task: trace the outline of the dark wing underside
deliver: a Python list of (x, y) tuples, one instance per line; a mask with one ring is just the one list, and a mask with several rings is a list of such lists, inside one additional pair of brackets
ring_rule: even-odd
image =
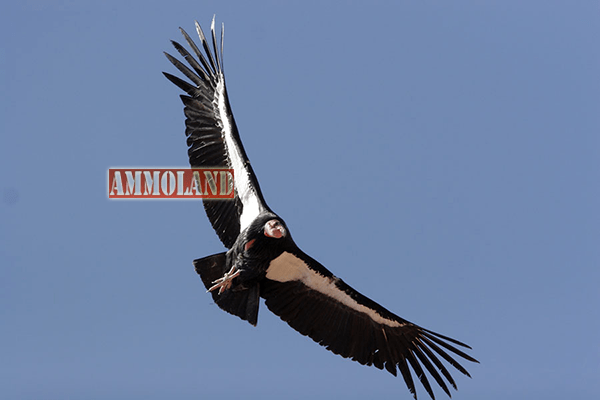
[(212, 51), (197, 21), (196, 28), (206, 55), (206, 58), (197, 46), (185, 31), (180, 28), (185, 39), (196, 58), (177, 42), (172, 41), (173, 46), (187, 62), (191, 69), (171, 55), (165, 53), (168, 58), (188, 80), (182, 79), (168, 73), (163, 73), (167, 78), (188, 94), (181, 96), (184, 106), (189, 162), (192, 167), (205, 168), (232, 168), (234, 172), (235, 200), (203, 200), (204, 206), (208, 217), (219, 238), (227, 248), (231, 248), (239, 234), (261, 211), (268, 209), (260, 190), (258, 183), (241, 142), (231, 109), (225, 85), (222, 60), (223, 30), (222, 31), (220, 53), (218, 48), (213, 19), (211, 27), (212, 39)]
[(453, 357), (458, 356), (472, 362), (476, 360), (457, 348), (469, 346), (450, 338), (422, 328), (397, 316), (353, 289), (305, 254), (301, 253), (284, 260), (288, 265), (281, 265), (281, 274), (272, 274), (275, 280), (267, 279), (262, 283), (261, 296), (265, 298), (267, 307), (301, 334), (306, 335), (332, 352), (366, 365), (373, 365), (380, 369), (384, 368), (396, 377), (398, 369), (416, 399), (415, 385), (409, 367), (413, 370), (430, 396), (434, 398), (432, 387), (424, 371), (450, 396), (447, 382), (456, 389), (456, 383), (441, 359), (469, 377), (468, 372)]

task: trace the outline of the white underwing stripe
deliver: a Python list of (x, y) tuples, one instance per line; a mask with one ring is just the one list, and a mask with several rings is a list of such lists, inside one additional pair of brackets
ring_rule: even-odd
[(244, 160), (238, 145), (232, 135), (232, 129), (231, 122), (228, 115), (225, 98), (225, 91), (224, 78), (222, 72), (220, 72), (216, 92), (217, 95), (216, 99), (219, 112), (219, 118), (222, 124), (223, 136), (225, 140), (226, 149), (234, 172), (234, 184), (235, 190), (243, 205), (243, 209), (240, 218), (240, 231), (244, 231), (259, 214), (262, 210), (262, 206), (249, 180), (249, 172), (244, 165)]
[(307, 286), (357, 311), (367, 315), (375, 322), (392, 327), (399, 327), (403, 324), (393, 320), (386, 319), (370, 308), (358, 303), (346, 293), (335, 286), (335, 278), (326, 277), (309, 268), (305, 262), (292, 254), (284, 252), (271, 262), (267, 270), (266, 278), (278, 282), (301, 281)]

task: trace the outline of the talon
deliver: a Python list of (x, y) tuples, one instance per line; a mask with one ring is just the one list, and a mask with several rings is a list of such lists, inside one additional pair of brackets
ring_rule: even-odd
[(214, 285), (209, 288), (206, 292), (211, 292), (216, 289), (219, 289), (218, 293), (219, 295), (231, 287), (232, 281), (235, 278), (240, 275), (241, 271), (234, 266), (230, 270), (230, 271), (226, 273), (220, 278), (212, 282)]

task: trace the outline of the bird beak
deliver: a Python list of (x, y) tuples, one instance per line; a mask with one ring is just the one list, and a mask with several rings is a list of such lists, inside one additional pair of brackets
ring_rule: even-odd
[(285, 236), (286, 234), (286, 229), (281, 225), (279, 221), (275, 220), (269, 220), (265, 225), (264, 232), (265, 236), (272, 238), (281, 238)]

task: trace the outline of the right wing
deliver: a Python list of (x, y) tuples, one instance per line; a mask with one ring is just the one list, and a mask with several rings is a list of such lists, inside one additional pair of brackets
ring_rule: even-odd
[(263, 197), (257, 180), (241, 142), (231, 109), (225, 85), (222, 57), (223, 49), (223, 26), (221, 36), (220, 57), (215, 32), (214, 17), (211, 25), (212, 39), (212, 52), (199, 24), (196, 21), (196, 28), (207, 58), (203, 54), (186, 32), (180, 29), (189, 46), (196, 55), (197, 59), (178, 43), (172, 41), (173, 46), (187, 62), (192, 70), (174, 57), (165, 52), (166, 57), (188, 78), (189, 82), (168, 73), (163, 73), (169, 80), (188, 94), (181, 96), (184, 106), (189, 162), (192, 167), (217, 168), (232, 168), (234, 172), (234, 182), (235, 196), (234, 200), (215, 200), (205, 199), (203, 203), (208, 217), (219, 238), (227, 248), (231, 248), (240, 233), (262, 212), (269, 209)]

